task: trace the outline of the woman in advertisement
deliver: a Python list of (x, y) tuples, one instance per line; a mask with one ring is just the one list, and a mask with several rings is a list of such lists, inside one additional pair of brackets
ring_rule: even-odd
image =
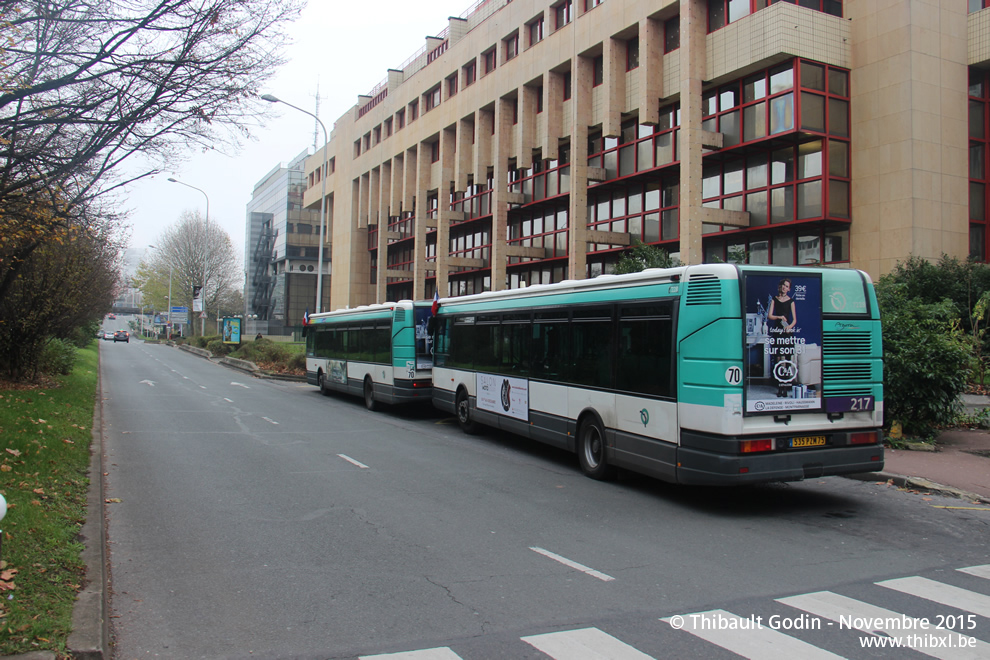
[[(768, 313), (768, 319), (770, 323), (770, 331), (772, 335), (778, 342), (782, 338), (790, 337), (793, 333), (796, 322), (796, 307), (795, 302), (790, 296), (792, 281), (785, 277), (779, 281), (777, 295), (772, 297)], [(777, 397), (783, 397), (787, 395), (785, 384), (778, 380), (778, 386)], [(778, 353), (777, 360), (786, 359), (783, 355)]]

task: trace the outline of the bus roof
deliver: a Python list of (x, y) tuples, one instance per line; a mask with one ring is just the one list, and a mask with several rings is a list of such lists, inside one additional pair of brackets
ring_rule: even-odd
[(353, 308), (343, 308), (328, 312), (323, 312), (309, 316), (309, 323), (317, 322), (321, 319), (335, 319), (341, 317), (353, 317), (384, 316), (385, 313), (392, 313), (396, 308), (411, 309), (414, 305), (413, 301), (409, 300), (401, 300), (396, 302), (390, 302), (368, 305), (363, 305)]
[(686, 281), (688, 277), (700, 274), (714, 275), (720, 279), (738, 279), (739, 274), (738, 267), (732, 264), (718, 263), (660, 269), (647, 269), (641, 272), (618, 275), (605, 274), (594, 278), (582, 280), (566, 280), (558, 283), (535, 285), (522, 288), (486, 292), (464, 296), (441, 298), (440, 305), (454, 306), (464, 303), (495, 301), (502, 299), (518, 299), (545, 295), (597, 290), (654, 284), (671, 283)]

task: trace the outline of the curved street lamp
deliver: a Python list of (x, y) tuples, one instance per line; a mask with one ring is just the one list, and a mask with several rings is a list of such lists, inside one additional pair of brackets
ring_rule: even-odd
[(201, 292), (203, 304), (201, 312), (201, 335), (205, 336), (205, 319), (207, 288), (207, 265), (209, 245), (209, 238), (208, 234), (209, 228), (209, 198), (206, 192), (199, 188), (173, 178), (169, 176), (168, 181), (179, 184), (198, 191), (203, 194), (206, 199), (206, 213), (204, 221), (205, 232), (204, 245), (204, 263), (202, 292)]
[(323, 272), (323, 248), (325, 240), (325, 216), (326, 194), (326, 182), (327, 174), (324, 170), (326, 162), (326, 146), (328, 142), (327, 129), (317, 115), (278, 98), (271, 94), (265, 94), (260, 97), (266, 101), (273, 103), (281, 103), (312, 117), (318, 122), (322, 130), (324, 138), (323, 154), (320, 167), (321, 187), (320, 230), (318, 252), (318, 278), (315, 309), (315, 313), (321, 313)]

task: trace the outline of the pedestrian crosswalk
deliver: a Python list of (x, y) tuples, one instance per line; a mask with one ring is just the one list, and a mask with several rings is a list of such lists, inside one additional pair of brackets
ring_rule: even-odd
[[(796, 657), (825, 660), (849, 657), (904, 657), (905, 652), (947, 660), (990, 659), (990, 564), (957, 569), (943, 581), (917, 575), (874, 582), (867, 598), (857, 598), (831, 591), (819, 591), (778, 598), (763, 604), (748, 604), (759, 613), (716, 609), (663, 616), (649, 630), (650, 639), (622, 640), (595, 626), (518, 637), (519, 657), (547, 657), (557, 660), (648, 660), (661, 657), (708, 657), (716, 646), (735, 655), (756, 660), (782, 660)], [(360, 656), (362, 660), (469, 660), (479, 656), (476, 642), (473, 648), (459, 649), (457, 644), (396, 653)], [(678, 648), (674, 656), (663, 652), (664, 648)]]

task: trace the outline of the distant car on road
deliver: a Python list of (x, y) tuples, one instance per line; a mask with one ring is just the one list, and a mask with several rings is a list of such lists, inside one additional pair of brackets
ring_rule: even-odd
[(122, 341), (129, 343), (129, 333), (124, 330), (119, 330), (114, 333), (113, 338), (113, 342)]
[(109, 314), (108, 315), (108, 319), (114, 320), (116, 319), (116, 315), (112, 313), (111, 313)]
[(114, 340), (114, 333), (112, 332), (106, 331), (102, 333), (102, 339), (105, 340)]

